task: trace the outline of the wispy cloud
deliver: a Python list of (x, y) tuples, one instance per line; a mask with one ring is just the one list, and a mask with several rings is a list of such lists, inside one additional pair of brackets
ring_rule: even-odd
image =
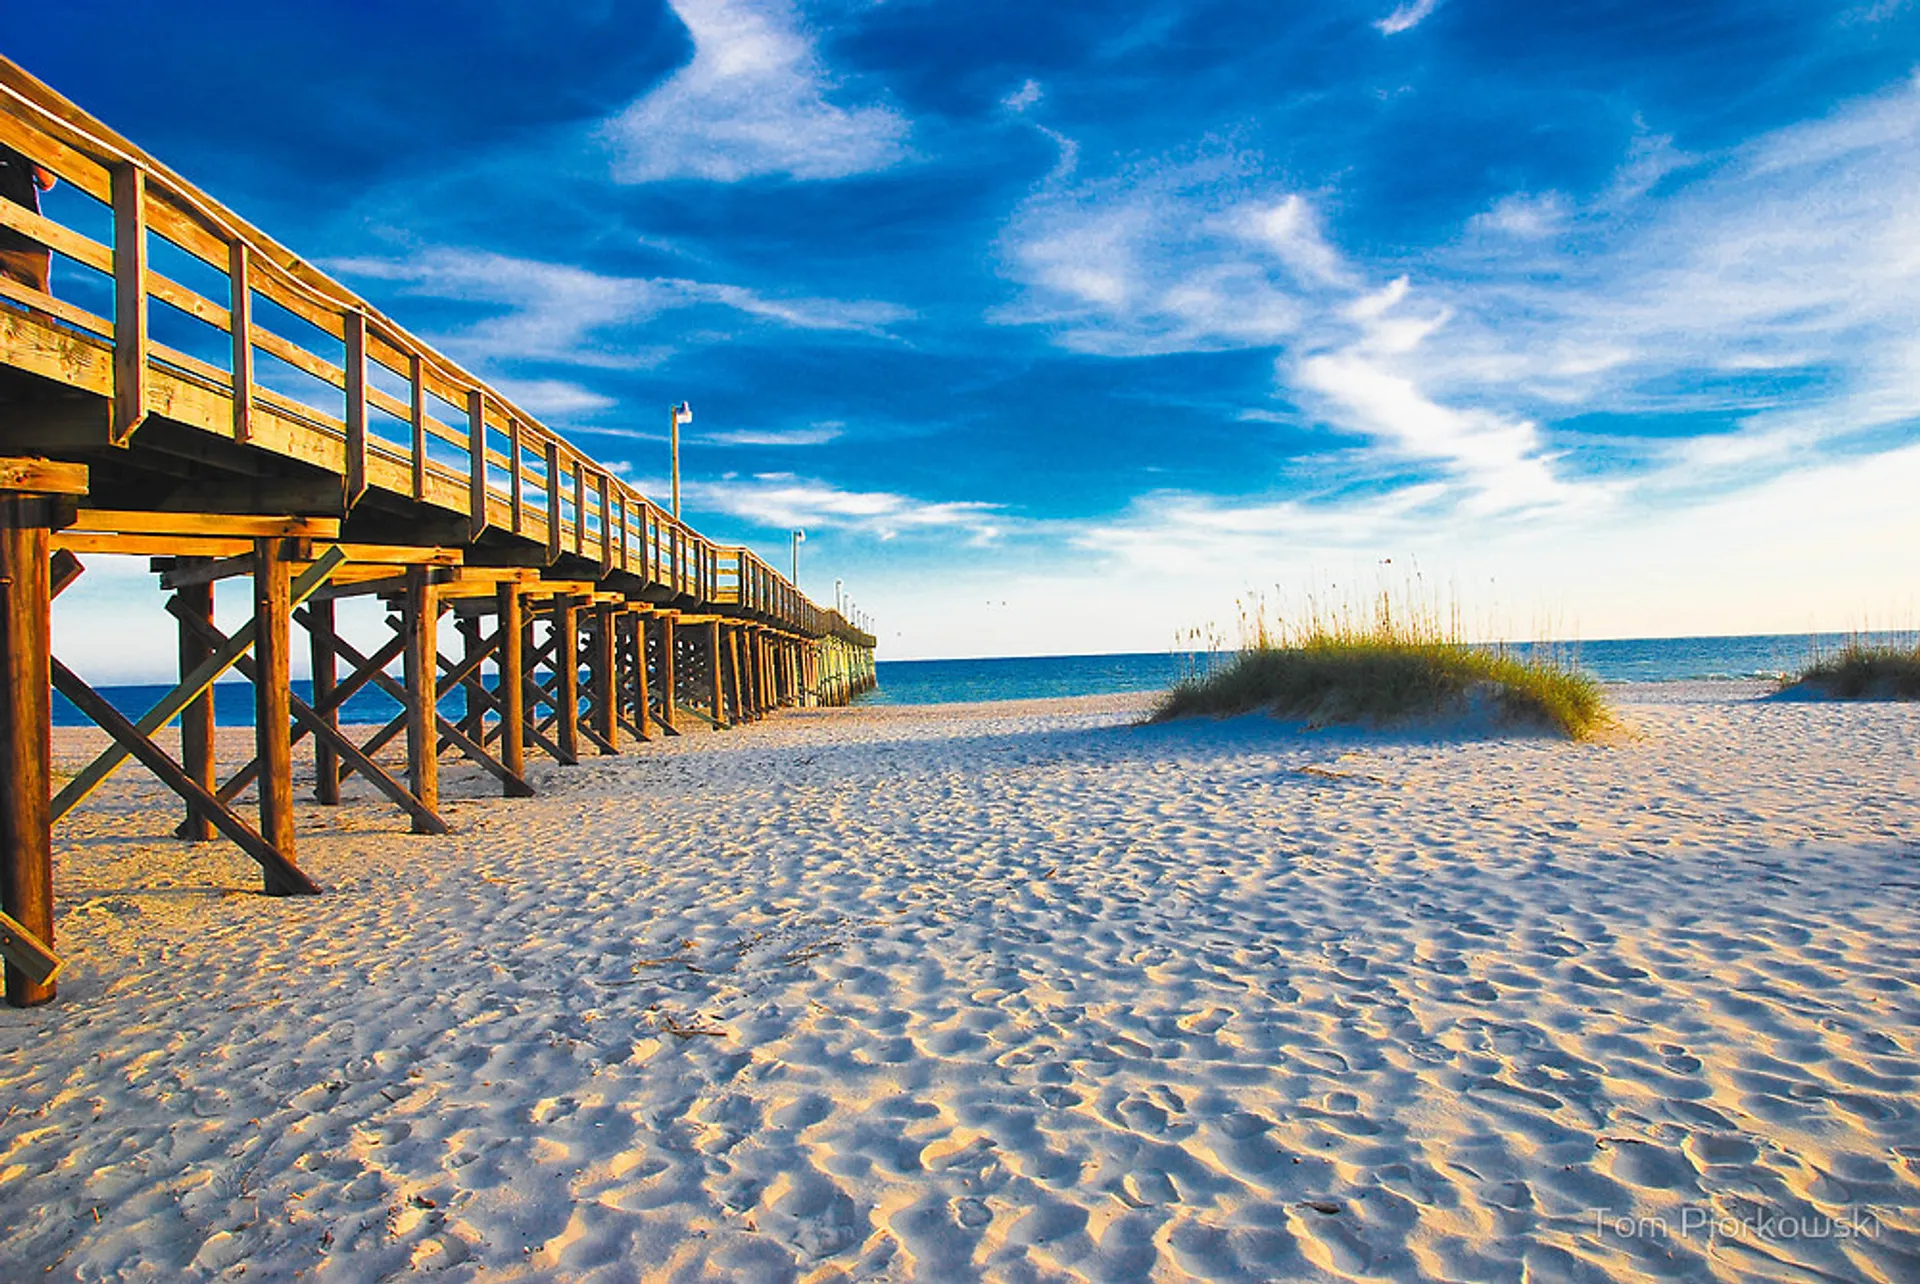
[(1396, 8), (1386, 17), (1375, 22), (1374, 26), (1384, 34), (1389, 35), (1399, 34), (1415, 27), (1432, 14), (1439, 6), (1441, 0), (1409, 0)]
[(497, 378), (493, 381), (500, 391), (519, 405), (539, 415), (560, 418), (572, 415), (589, 414), (614, 407), (617, 403), (614, 399), (572, 382), (554, 379), (531, 379)]
[(327, 267), (345, 276), (396, 282), (409, 294), (470, 304), (497, 312), (442, 340), (462, 358), (545, 362), (592, 367), (634, 368), (656, 365), (670, 350), (633, 332), (632, 327), (674, 310), (713, 305), (762, 321), (800, 330), (874, 333), (911, 315), (907, 310), (883, 301), (770, 296), (742, 286), (671, 278), (644, 278), (603, 275), (575, 267), (479, 251), (441, 248), (401, 257), (331, 260)]
[(824, 444), (839, 439), (844, 433), (844, 425), (839, 423), (825, 423), (816, 425), (785, 429), (744, 429), (702, 434), (699, 439), (709, 444), (739, 446), (799, 447)]
[(615, 175), (630, 183), (686, 177), (731, 182), (762, 175), (785, 175), (798, 179), (834, 179), (888, 167), (905, 156), (906, 120), (883, 106), (842, 107), (829, 99), (836, 88), (792, 8), (778, 0), (671, 0), (696, 47), (690, 63), (608, 123), (609, 132), (622, 153)]
[(1254, 157), (1221, 156), (1140, 171), (1075, 186), (1053, 185), (1021, 207), (1000, 240), (1003, 271), (1024, 287), (1023, 296), (989, 315), (996, 323), (1045, 325), (1071, 350), (1117, 356), (1274, 345), (1299, 330), (1304, 316), (1303, 296), (1325, 288), (1341, 272), (1338, 257), (1325, 242), (1312, 204), (1300, 193), (1276, 192), (1261, 180)]
[(975, 501), (925, 501), (886, 491), (857, 491), (788, 473), (766, 473), (683, 485), (691, 502), (765, 526), (853, 530), (886, 539), (912, 532), (939, 531), (964, 533), (976, 542), (992, 541), (1002, 533), (1001, 505)]
[[(1685, 154), (1665, 138), (1638, 138), (1612, 178), (1583, 203), (1565, 192), (1511, 193), (1468, 222), (1458, 242), (1394, 264), (1394, 281), (1340, 253), (1312, 196), (1263, 186), (1253, 161), (1178, 162), (1041, 193), (1012, 220), (1002, 242), (1003, 269), (1025, 288), (994, 320), (1048, 326), (1062, 347), (1119, 357), (1240, 347), (1275, 349), (1276, 393), (1333, 426), (1367, 437), (1381, 456), (1432, 464), (1472, 511), (1609, 504), (1623, 485), (1662, 486), (1765, 477), (1802, 451), (1920, 416), (1911, 336), (1920, 332), (1920, 247), (1910, 212), (1920, 206), (1920, 88), (1909, 84), (1712, 158)], [(1666, 445), (1637, 444), (1628, 477), (1584, 478), (1556, 448), (1552, 421), (1579, 412), (1693, 417), (1694, 431), (1715, 435), (1697, 447), (1665, 428)]]

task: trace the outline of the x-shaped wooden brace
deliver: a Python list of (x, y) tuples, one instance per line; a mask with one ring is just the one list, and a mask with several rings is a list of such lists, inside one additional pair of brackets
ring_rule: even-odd
[[(224, 671), (237, 666), (254, 644), (256, 622), (250, 622), (237, 633), (223, 640), (212, 654), (136, 723), (129, 720), (55, 657), (50, 660), (52, 685), (115, 741), (53, 799), (49, 814), (57, 822), (94, 791), (129, 757), (137, 759), (172, 790), (195, 805), (212, 824), (263, 867), (271, 894), (318, 894), (320, 887), (215, 795), (190, 776), (170, 755), (153, 743), (151, 736), (209, 688)], [(320, 588), (347, 556), (338, 547), (325, 550), (291, 585), (290, 600), (300, 603)], [(53, 573), (56, 593), (71, 584), (80, 572), (79, 562), (69, 556), (63, 565), (57, 557)]]
[[(450, 745), (502, 782), (507, 797), (532, 797), (535, 792), (525, 779), (511, 772), (481, 746), (441, 715), (436, 707), (432, 712), (432, 719), (441, 744)], [(336, 636), (333, 640), (334, 651), (354, 667), (353, 681), (363, 674), (400, 703), (404, 709), (408, 703), (408, 695), (403, 684), (385, 672), (384, 663), (377, 664), (348, 643)], [(397, 731), (393, 722), (380, 733), (390, 739)], [(307, 620), (298, 612), (294, 618), (306, 626)], [(397, 720), (400, 727), (404, 727), (405, 713)], [(404, 648), (404, 636), (395, 639)], [(380, 745), (386, 742), (376, 737)]]
[[(416, 822), (416, 832), (444, 834), (450, 831), (442, 819), (372, 759), (371, 752), (355, 745), (325, 714), (337, 706), (339, 694), (337, 689), (324, 711), (309, 704), (296, 695), (289, 694), (290, 706), (299, 730), (291, 737), (294, 744), (310, 733), (334, 750), (345, 764), (358, 771)], [(169, 601), (168, 609), (184, 625), (214, 647), (224, 646), (229, 640), (211, 623)], [(256, 679), (251, 658), (241, 657), (234, 665), (251, 681)], [(250, 765), (257, 776), (257, 759)]]

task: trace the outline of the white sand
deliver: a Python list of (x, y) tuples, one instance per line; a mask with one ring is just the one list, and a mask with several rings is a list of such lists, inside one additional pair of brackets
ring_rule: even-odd
[(1640, 738), (1608, 746), (1305, 733), (1260, 719), (1131, 728), (1127, 699), (800, 713), (536, 775), (542, 797), (507, 803), (455, 772), (451, 839), (411, 838), (398, 812), (365, 798), (333, 813), (303, 803), (299, 855), (328, 896), (269, 901), (234, 848), (168, 840), (173, 808), (152, 783), (128, 773), (58, 831), (59, 946), (72, 958), (57, 1006), (0, 1017), (0, 1278), (380, 1280), (418, 1266), (455, 1279), (1920, 1279), (1920, 707), (1751, 703), (1752, 688), (1695, 684), (1619, 692)]

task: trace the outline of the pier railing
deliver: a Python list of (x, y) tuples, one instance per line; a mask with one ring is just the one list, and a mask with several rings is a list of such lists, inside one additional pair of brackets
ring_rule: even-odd
[(35, 240), (80, 270), (76, 302), (0, 277), (0, 296), (64, 325), (57, 338), (21, 331), (9, 342), (6, 363), (109, 400), (111, 441), (125, 444), (152, 414), (317, 468), (341, 479), (344, 512), (375, 492), (465, 519), (468, 543), (506, 536), (544, 546), (551, 560), (570, 553), (696, 602), (735, 605), (794, 632), (870, 646), (873, 640), (834, 611), (821, 609), (769, 565), (743, 548), (719, 546), (644, 496), (493, 387), (4, 58), (0, 58), (0, 140), (100, 205), (93, 234), (0, 200), (0, 225)]

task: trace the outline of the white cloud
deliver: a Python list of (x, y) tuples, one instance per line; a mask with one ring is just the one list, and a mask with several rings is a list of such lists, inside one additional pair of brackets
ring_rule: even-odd
[(609, 122), (609, 132), (623, 153), (615, 173), (632, 183), (685, 177), (731, 182), (761, 175), (787, 175), (797, 179), (834, 179), (888, 167), (905, 156), (906, 120), (881, 106), (842, 107), (828, 99), (835, 87), (791, 7), (779, 0), (671, 0), (695, 43), (693, 61)]
[(1477, 229), (1527, 239), (1549, 236), (1561, 231), (1570, 215), (1569, 202), (1563, 194), (1556, 192), (1538, 194), (1514, 193), (1501, 198), (1490, 209), (1473, 217), (1470, 225)]
[(1402, 33), (1415, 27), (1433, 13), (1439, 6), (1441, 0), (1408, 0), (1373, 25), (1384, 34), (1391, 35)]
[[(1675, 492), (1756, 481), (1852, 438), (1920, 419), (1920, 231), (1920, 85), (1905, 83), (1819, 119), (1766, 135), (1714, 158), (1691, 155), (1642, 128), (1612, 179), (1583, 204), (1564, 192), (1510, 194), (1470, 221), (1458, 243), (1392, 263), (1393, 281), (1340, 253), (1313, 197), (1264, 185), (1254, 159), (1166, 163), (1102, 180), (1051, 184), (1014, 217), (1002, 239), (1003, 270), (1024, 288), (993, 320), (1047, 326), (1064, 348), (1117, 356), (1244, 347), (1273, 347), (1279, 395), (1374, 443), (1373, 455), (1331, 454), (1325, 466), (1350, 477), (1378, 475), (1382, 459), (1432, 463), (1473, 511), (1611, 503), (1626, 489)], [(1547, 424), (1577, 412), (1626, 416), (1697, 415), (1716, 435), (1675, 441), (1587, 436), (1579, 467), (1557, 452)]]
[(498, 389), (518, 405), (539, 415), (557, 418), (580, 414), (588, 414), (616, 406), (615, 400), (575, 383), (553, 379), (524, 379), (498, 378), (493, 381)]
[(767, 473), (709, 481), (682, 482), (688, 504), (714, 509), (763, 526), (852, 530), (887, 540), (908, 532), (943, 531), (964, 533), (974, 543), (990, 542), (1002, 534), (1006, 523), (998, 504), (975, 501), (927, 501), (890, 492), (845, 490), (826, 482), (789, 473)]
[(1025, 288), (1022, 297), (992, 312), (989, 319), (1004, 324), (1041, 324), (1053, 329), (1062, 345), (1074, 350), (1116, 356), (1277, 345), (1300, 329), (1309, 298), (1346, 279), (1346, 267), (1321, 233), (1317, 211), (1302, 194), (1276, 191), (1260, 177), (1255, 158), (1233, 156), (1151, 169), (1072, 187), (1056, 181), (1021, 208), (1001, 238), (1002, 270)]
[(1018, 90), (1002, 99), (1002, 105), (1017, 113), (1023, 113), (1029, 108), (1040, 102), (1044, 96), (1044, 92), (1039, 82), (1028, 78)]
[(825, 423), (798, 428), (782, 429), (745, 429), (702, 434), (699, 440), (716, 445), (793, 447), (823, 444), (839, 439), (844, 433), (844, 425), (839, 423)]
[(326, 266), (342, 275), (398, 282), (410, 294), (469, 303), (501, 311), (441, 340), (457, 356), (470, 360), (530, 360), (591, 367), (640, 367), (657, 364), (669, 350), (618, 332), (670, 311), (706, 305), (725, 308), (764, 321), (803, 330), (875, 332), (912, 314), (882, 301), (770, 297), (744, 287), (676, 278), (638, 278), (601, 275), (580, 268), (478, 251), (433, 249), (394, 259), (333, 260)]

